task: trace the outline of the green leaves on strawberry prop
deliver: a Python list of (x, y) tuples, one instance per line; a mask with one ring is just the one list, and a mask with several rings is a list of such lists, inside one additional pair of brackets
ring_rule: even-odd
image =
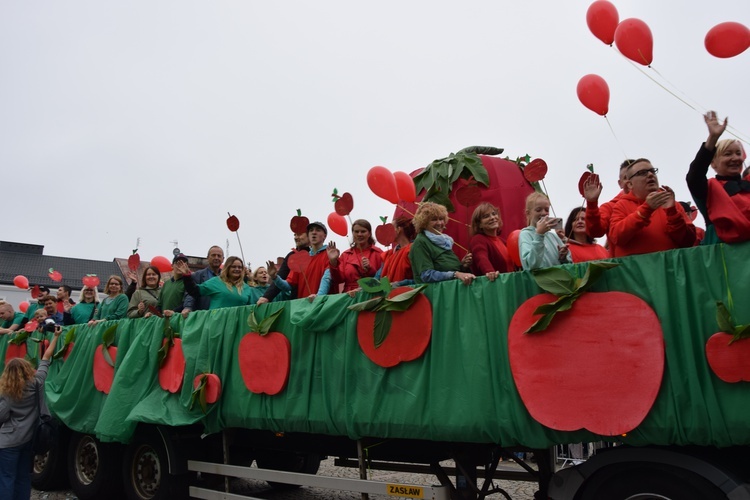
[(247, 388), (253, 393), (273, 395), (280, 393), (286, 385), (289, 376), (291, 357), (291, 345), (287, 337), (281, 333), (270, 331), (275, 321), (283, 311), (283, 307), (258, 323), (255, 316), (255, 308), (248, 318), (248, 324), (251, 331), (241, 339), (238, 351), (238, 361), (241, 374)]
[(621, 292), (589, 292), (590, 287), (612, 263), (591, 262), (583, 278), (575, 278), (562, 268), (551, 268), (534, 272), (537, 285), (551, 293), (537, 295), (525, 301), (516, 311), (508, 328), (508, 350), (511, 372), (520, 397), (532, 417), (545, 426), (560, 431), (588, 430), (596, 434), (614, 436), (628, 433), (639, 425), (649, 412), (659, 391), (664, 369), (664, 343), (660, 321), (649, 305), (634, 295)]
[(102, 343), (96, 348), (93, 361), (93, 378), (96, 389), (105, 394), (109, 394), (112, 384), (114, 376), (114, 370), (117, 353), (117, 347), (113, 345), (116, 336), (117, 324), (106, 329), (102, 336)]
[(709, 338), (705, 346), (707, 360), (712, 371), (723, 381), (729, 383), (734, 383), (742, 381), (750, 381), (750, 340), (750, 324), (742, 325), (736, 325), (729, 311), (722, 301), (718, 301), (716, 318), (720, 331)]
[(207, 412), (207, 405), (215, 403), (219, 399), (221, 392), (221, 381), (217, 374), (211, 373), (204, 373), (195, 377), (193, 384), (194, 389), (191, 394), (190, 411), (194, 406), (196, 402), (198, 402), (204, 414)]
[(181, 388), (183, 381), (186, 362), (179, 337), (179, 333), (175, 332), (171, 326), (169, 317), (163, 317), (164, 324), (163, 331), (164, 338), (157, 357), (159, 367), (158, 372), (159, 383), (162, 388), (171, 393), (177, 393)]
[(381, 296), (349, 306), (350, 310), (359, 311), (357, 323), (357, 334), (360, 347), (365, 355), (376, 364), (383, 367), (393, 367), (400, 363), (417, 359), (424, 353), (431, 339), (432, 311), (430, 301), (421, 293), (428, 285), (421, 285), (416, 288), (404, 287), (392, 289), (388, 279), (363, 278), (358, 281), (363, 290), (369, 293), (382, 294)]
[(452, 153), (446, 158), (435, 160), (413, 179), (417, 193), (427, 191), (422, 201), (431, 201), (446, 206), (449, 212), (456, 211), (449, 197), (452, 184), (459, 179), (468, 179), (473, 177), (476, 182), (485, 186), (489, 186), (489, 175), (478, 154), (495, 155), (503, 152), (502, 148), (474, 146), (463, 149), (456, 153)]
[(53, 355), (53, 359), (58, 359), (62, 357), (64, 361), (67, 360), (75, 344), (76, 332), (76, 327), (74, 327), (69, 330), (66, 333), (62, 340), (63, 340), (62, 344), (58, 350)]

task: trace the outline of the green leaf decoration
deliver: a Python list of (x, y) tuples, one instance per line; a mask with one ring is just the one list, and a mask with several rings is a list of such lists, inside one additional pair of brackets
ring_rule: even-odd
[(103, 345), (102, 352), (102, 354), (105, 360), (110, 366), (114, 368), (115, 364), (110, 355), (108, 351), (109, 346), (105, 345)]
[(739, 340), (744, 339), (750, 337), (750, 324), (746, 325), (740, 325), (735, 327), (735, 332), (732, 339), (731, 338), (730, 344)]
[(274, 323), (282, 313), (285, 310), (282, 308), (272, 314), (261, 321), (258, 328), (258, 333), (262, 336), (268, 334), (272, 327)]
[(393, 304), (407, 301), (413, 302), (417, 295), (423, 291), (427, 286), (426, 284), (422, 284), (416, 288), (414, 288), (406, 292), (400, 294), (394, 297), (386, 299), (386, 302)]
[(356, 311), (372, 311), (377, 310), (380, 305), (386, 301), (385, 297), (376, 297), (363, 302), (360, 302), (347, 307), (349, 310)]
[(383, 288), (382, 283), (378, 280), (371, 277), (362, 278), (357, 281), (359, 285), (365, 292), (373, 294), (383, 292)]
[(533, 323), (524, 333), (533, 333), (543, 331), (548, 327), (555, 315), (559, 312), (570, 310), (575, 300), (588, 290), (601, 276), (607, 270), (620, 264), (609, 262), (589, 262), (587, 266), (583, 279), (578, 279), (567, 271), (558, 267), (542, 269), (533, 271), (533, 276), (539, 287), (559, 297), (554, 302), (540, 305), (533, 313), (543, 315)]
[(586, 167), (589, 172), (594, 173), (594, 167), (593, 163), (588, 163)]
[(66, 332), (66, 334), (64, 338), (64, 344), (67, 345), (75, 341), (76, 335), (76, 327), (73, 327), (73, 328)]
[[(114, 341), (116, 336), (117, 324), (115, 324), (106, 329), (102, 336), (102, 343), (106, 348), (112, 345)], [(106, 349), (103, 350), (106, 352)]]
[(378, 348), (386, 339), (392, 323), (392, 316), (390, 312), (386, 311), (377, 311), (374, 324), (374, 333), (373, 335), (375, 348)]
[(723, 302), (717, 300), (716, 304), (717, 308), (717, 315), (716, 317), (720, 332), (721, 331), (730, 334), (735, 335), (735, 327), (731, 315), (726, 307)]
[(576, 289), (576, 279), (569, 272), (559, 267), (553, 267), (549, 268), (545, 268), (532, 271), (535, 280), (538, 286), (547, 292), (559, 296), (574, 293)]
[(503, 150), (499, 148), (472, 146), (461, 150), (457, 153), (451, 153), (448, 157), (435, 160), (413, 179), (418, 193), (425, 191), (424, 202), (434, 202), (446, 206), (451, 213), (455, 209), (449, 198), (453, 183), (460, 178), (467, 179), (474, 179), (485, 186), (489, 186), (489, 176), (478, 155), (479, 154), (500, 154)]
[(75, 337), (76, 327), (74, 327), (68, 330), (63, 338), (63, 343), (55, 353), (53, 353), (53, 359), (58, 359), (62, 357), (66, 354), (69, 349), (71, 343), (75, 341)]
[(15, 345), (19, 345), (25, 342), (29, 337), (29, 333), (24, 330), (15, 335), (15, 336), (8, 342)]
[(204, 404), (202, 405), (203, 413), (206, 414), (205, 407), (205, 393), (207, 382), (207, 375), (203, 374), (200, 379), (198, 387), (191, 393), (191, 401), (189, 406), (189, 410), (192, 410), (196, 402), (201, 398), (201, 394), (203, 394), (202, 400)]

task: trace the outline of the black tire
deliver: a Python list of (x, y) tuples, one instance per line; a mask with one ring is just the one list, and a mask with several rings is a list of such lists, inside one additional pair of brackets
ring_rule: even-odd
[[(270, 452), (258, 457), (256, 461), (259, 468), (291, 472), (310, 474), (315, 475), (319, 468), (321, 459), (320, 455), (314, 454), (295, 453), (287, 452)], [(298, 488), (299, 485), (280, 483), (268, 481), (269, 486), (275, 489), (291, 489)]]
[(42, 491), (49, 491), (68, 488), (67, 462), (66, 462), (69, 438), (69, 434), (63, 430), (62, 424), (58, 435), (57, 442), (50, 451), (44, 454), (36, 455), (34, 458), (31, 478), (31, 482), (34, 489)]
[(132, 443), (126, 448), (122, 466), (122, 475), (125, 494), (129, 500), (155, 500), (188, 498), (188, 474), (174, 475), (169, 473), (168, 456), (163, 440), (158, 432), (142, 432), (137, 434)]
[(68, 476), (71, 487), (80, 500), (106, 499), (122, 498), (121, 492), (120, 469), (121, 446), (113, 443), (102, 443), (92, 435), (73, 432), (70, 438), (68, 450)]
[(596, 473), (585, 485), (585, 490), (577, 498), (581, 500), (597, 500), (601, 499), (616, 500), (624, 500), (635, 499), (642, 500), (655, 498), (667, 500), (726, 500), (726, 496), (719, 488), (700, 476), (689, 471), (672, 466), (657, 464), (626, 464), (617, 466), (609, 466)]

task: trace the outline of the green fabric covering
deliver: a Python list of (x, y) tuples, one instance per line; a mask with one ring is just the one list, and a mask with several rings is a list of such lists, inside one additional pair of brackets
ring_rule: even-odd
[[(387, 369), (376, 366), (361, 353), (356, 334), (357, 315), (345, 307), (366, 297), (361, 294), (354, 299), (344, 294), (262, 305), (255, 310), (259, 321), (280, 308), (285, 308), (274, 329), (287, 335), (292, 347), (290, 376), (286, 388), (276, 396), (252, 394), (246, 389), (237, 364), (238, 343), (248, 330), (247, 318), (255, 305), (191, 313), (186, 320), (176, 314), (172, 319), (173, 328), (182, 335), (186, 366), (185, 381), (178, 395), (161, 390), (157, 375), (157, 351), (162, 339), (163, 319), (120, 320), (116, 338), (118, 350), (114, 385), (108, 397), (94, 389), (91, 360), (108, 322), (92, 327), (78, 325), (75, 347), (67, 362), (53, 361), (47, 385), (48, 406), (73, 430), (95, 434), (104, 440), (128, 442), (138, 422), (178, 425), (202, 422), (209, 433), (228, 426), (358, 437), (407, 438), (447, 441), (495, 443), (507, 446), (518, 444), (539, 448), (561, 443), (599, 440), (588, 431), (556, 432), (532, 420), (521, 402), (508, 365), (507, 329), (512, 315), (523, 301), (541, 292), (527, 271), (501, 275), (493, 284), (481, 277), (467, 288), (457, 280), (428, 286), (426, 293), (433, 307), (432, 341), (422, 358)], [(593, 291), (619, 290), (635, 294), (651, 305), (661, 320), (666, 346), (665, 373), (659, 396), (642, 425), (618, 440), (634, 445), (659, 444), (732, 446), (750, 444), (748, 382), (726, 384), (714, 376), (705, 359), (704, 344), (717, 330), (715, 300), (727, 301), (726, 269), (734, 302), (735, 324), (750, 323), (750, 309), (746, 305), (750, 290), (750, 243), (735, 246), (713, 245), (618, 259), (622, 265), (606, 272)], [(205, 417), (198, 407), (188, 411), (193, 377), (207, 370), (220, 375), (223, 393)], [(582, 276), (586, 264), (565, 266)], [(4, 354), (8, 336), (1, 336), (0, 354)], [(607, 328), (607, 311), (602, 311), (602, 328)]]

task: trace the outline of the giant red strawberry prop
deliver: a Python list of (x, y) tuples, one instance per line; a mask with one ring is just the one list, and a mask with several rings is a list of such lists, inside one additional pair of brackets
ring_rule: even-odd
[(96, 389), (105, 394), (109, 394), (113, 382), (117, 352), (117, 347), (113, 345), (116, 334), (117, 326), (116, 324), (106, 329), (102, 336), (102, 342), (95, 350), (93, 362), (93, 378)]
[(720, 331), (711, 336), (705, 346), (707, 360), (713, 372), (724, 382), (733, 383), (744, 381), (750, 382), (750, 342), (750, 324), (744, 325), (735, 325), (730, 313), (723, 302), (717, 302), (717, 321)]
[(169, 317), (163, 317), (164, 323), (163, 331), (164, 337), (161, 348), (159, 349), (157, 358), (159, 367), (158, 372), (159, 383), (163, 390), (173, 393), (177, 393), (182, 386), (186, 364), (179, 336), (179, 333), (175, 332), (171, 326)]
[(276, 319), (283, 312), (282, 308), (258, 323), (255, 317), (255, 309), (248, 318), (248, 324), (251, 330), (240, 341), (238, 352), (238, 361), (241, 374), (247, 388), (253, 393), (273, 395), (277, 394), (283, 390), (288, 380), (291, 360), (291, 345), (287, 337), (281, 333), (270, 331)]
[(568, 431), (586, 429), (596, 434), (614, 436), (630, 432), (642, 422), (656, 399), (661, 383), (664, 367), (664, 343), (659, 319), (647, 303), (633, 295), (621, 292), (587, 292), (603, 271), (617, 264), (599, 262), (589, 264), (584, 278), (575, 278), (562, 268), (552, 268), (536, 271), (535, 278), (540, 287), (550, 292), (530, 298), (517, 309), (509, 325), (508, 347), (511, 372), (520, 396), (531, 416), (540, 423), (555, 430)]
[(431, 339), (432, 315), (431, 305), (428, 299), (421, 293), (427, 285), (421, 285), (417, 288), (401, 287), (392, 290), (388, 279), (363, 278), (358, 281), (363, 290), (369, 293), (382, 293), (381, 296), (349, 306), (350, 310), (359, 311), (357, 323), (357, 334), (360, 347), (365, 355), (376, 364), (383, 367), (393, 367), (400, 363), (417, 359), (424, 353)]

